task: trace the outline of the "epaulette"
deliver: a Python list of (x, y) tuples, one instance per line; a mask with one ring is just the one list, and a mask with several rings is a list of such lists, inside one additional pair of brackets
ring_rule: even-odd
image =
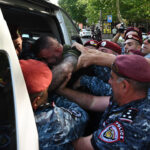
[(135, 118), (137, 114), (138, 110), (134, 108), (127, 108), (129, 109), (125, 110), (120, 118), (121, 121), (126, 121), (130, 123), (132, 123)]

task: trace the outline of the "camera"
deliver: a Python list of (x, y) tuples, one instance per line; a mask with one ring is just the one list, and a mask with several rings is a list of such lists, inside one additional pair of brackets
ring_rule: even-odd
[(125, 28), (124, 23), (121, 23), (121, 24), (118, 30), (119, 33), (124, 33)]
[(63, 57), (74, 56), (78, 58), (80, 56), (81, 52), (76, 49), (76, 47), (72, 47), (69, 45), (65, 45), (67, 44), (63, 45)]

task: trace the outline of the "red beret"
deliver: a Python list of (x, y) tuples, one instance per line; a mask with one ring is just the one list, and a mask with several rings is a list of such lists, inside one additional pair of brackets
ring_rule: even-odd
[(20, 63), (24, 77), (25, 81), (26, 81), (26, 85), (29, 93), (36, 93), (41, 92), (48, 88), (51, 82), (52, 78), (52, 73), (48, 66), (44, 63), (43, 62), (31, 59), (27, 59), (29, 60), (20, 60)]
[(117, 75), (127, 78), (137, 81), (142, 82), (150, 82), (150, 66), (146, 59), (144, 57), (137, 55), (118, 55), (112, 66), (112, 69)]
[(137, 55), (144, 56), (144, 55), (141, 51), (132, 49), (127, 52), (129, 53), (130, 52)]
[(132, 39), (138, 41), (141, 45), (143, 42), (143, 41), (139, 36), (135, 35), (129, 35), (125, 37), (125, 41), (129, 39)]
[(90, 40), (88, 41), (83, 45), (86, 46), (93, 46), (97, 48), (98, 46), (98, 41), (94, 40)]
[(125, 36), (126, 38), (126, 34), (131, 31), (133, 31), (137, 32), (139, 37), (142, 39), (142, 33), (140, 29), (136, 27), (129, 27), (126, 29)]
[(121, 54), (121, 47), (117, 44), (113, 42), (109, 41), (100, 41), (98, 44), (99, 47), (104, 47), (112, 50), (119, 54)]

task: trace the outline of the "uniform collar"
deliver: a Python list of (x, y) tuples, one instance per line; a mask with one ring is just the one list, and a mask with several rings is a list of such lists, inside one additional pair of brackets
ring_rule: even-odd
[(135, 108), (139, 106), (139, 104), (140, 106), (142, 102), (148, 99), (145, 98), (147, 97), (140, 99), (138, 99), (136, 100), (121, 106), (120, 106), (114, 101), (112, 101), (113, 105), (113, 107), (112, 105), (113, 109), (112, 112), (121, 111), (126, 108), (132, 107)]
[(53, 108), (52, 104), (50, 103), (46, 103), (41, 105), (37, 108), (36, 112), (37, 111), (39, 111), (44, 109), (44, 110), (50, 107)]

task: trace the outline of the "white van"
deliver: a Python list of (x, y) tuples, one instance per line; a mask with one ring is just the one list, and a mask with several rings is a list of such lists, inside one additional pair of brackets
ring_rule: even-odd
[(7, 150), (39, 150), (38, 139), (38, 135), (35, 122), (31, 104), (29, 98), (25, 83), (16, 53), (10, 34), (8, 27), (8, 25), (18, 24), (20, 28), (23, 38), (33, 39), (34, 40), (39, 38), (42, 34), (46, 34), (53, 35), (57, 38), (59, 42), (63, 44), (67, 44), (71, 45), (75, 41), (81, 41), (76, 27), (70, 18), (62, 9), (55, 5), (47, 2), (43, 0), (0, 0), (0, 149)]

